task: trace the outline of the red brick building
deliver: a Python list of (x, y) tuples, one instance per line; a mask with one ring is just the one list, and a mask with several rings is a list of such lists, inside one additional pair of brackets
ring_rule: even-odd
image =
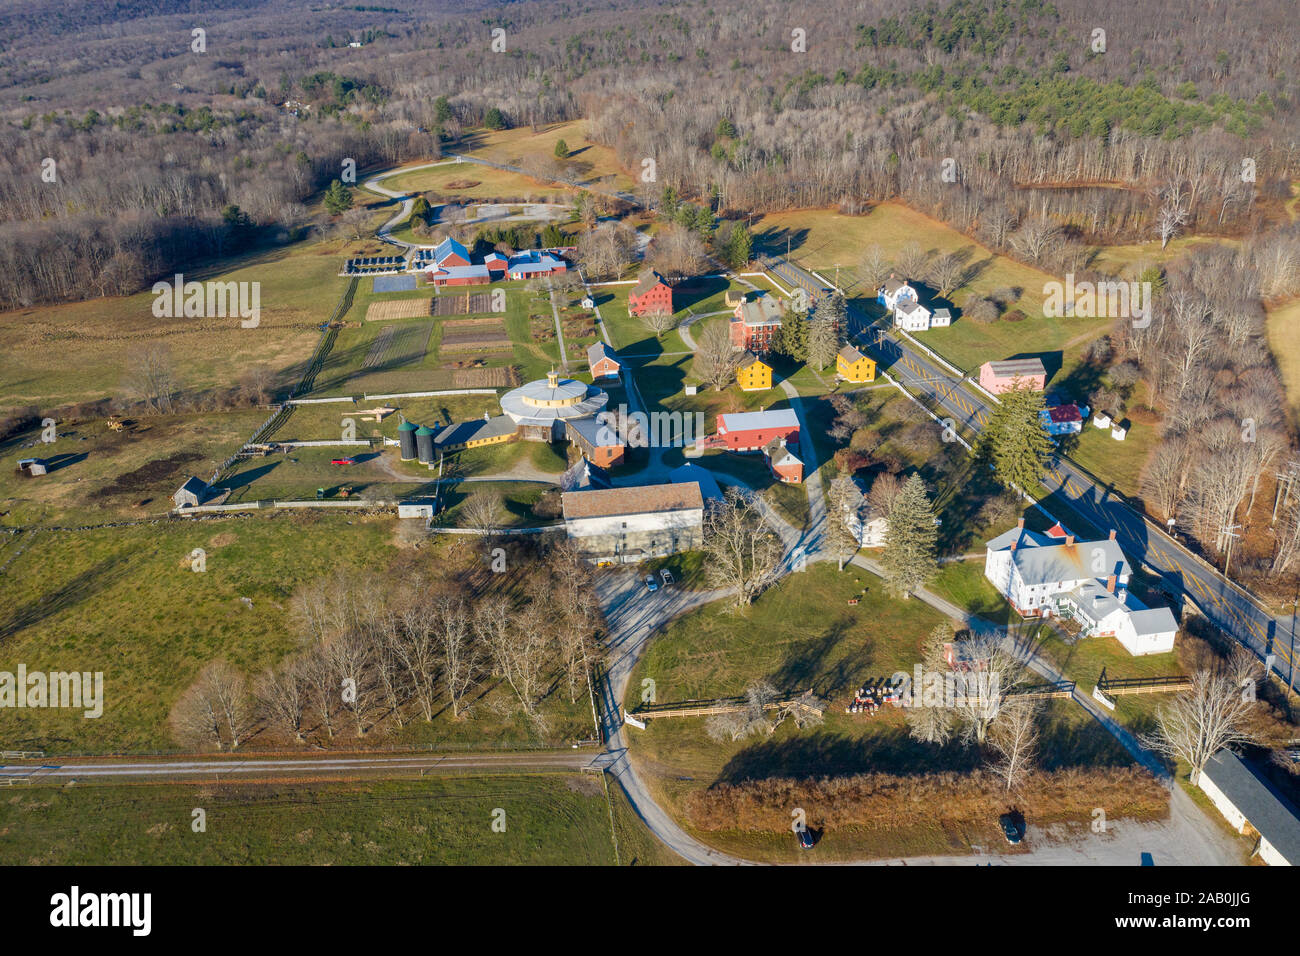
[(674, 312), (672, 288), (662, 276), (656, 272), (652, 271), (642, 275), (633, 290), (629, 293), (628, 304), (629, 314), (637, 317), (657, 313), (670, 313)]
[(732, 346), (759, 354), (764, 354), (771, 351), (777, 334), (781, 328), (784, 309), (783, 303), (774, 296), (761, 293), (756, 295), (747, 295), (735, 308), (729, 327)]

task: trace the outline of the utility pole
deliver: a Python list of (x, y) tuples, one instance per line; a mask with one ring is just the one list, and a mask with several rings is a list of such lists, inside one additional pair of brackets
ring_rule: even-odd
[(1221, 540), (1226, 539), (1224, 574), (1225, 579), (1229, 577), (1229, 567), (1232, 554), (1232, 546), (1234, 539), (1241, 537), (1237, 530), (1241, 527), (1238, 523), (1233, 525), (1226, 525), (1220, 529)]
[(1274, 473), (1278, 483), (1275, 490), (1275, 501), (1270, 522), (1271, 527), (1276, 521), (1279, 504), (1288, 504), (1293, 488), (1293, 484), (1297, 476), (1297, 463), (1292, 461), (1285, 472)]

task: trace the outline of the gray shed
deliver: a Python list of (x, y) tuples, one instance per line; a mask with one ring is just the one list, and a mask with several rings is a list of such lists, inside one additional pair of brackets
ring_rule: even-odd
[(191, 475), (173, 495), (173, 501), (176, 508), (195, 507), (201, 504), (210, 493), (210, 488), (205, 482)]

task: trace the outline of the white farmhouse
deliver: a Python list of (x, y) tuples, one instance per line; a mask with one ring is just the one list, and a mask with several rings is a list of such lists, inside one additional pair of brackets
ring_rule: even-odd
[(928, 331), (931, 327), (932, 312), (918, 302), (910, 300), (900, 300), (895, 307), (895, 326), (905, 331), (912, 332)]
[(698, 481), (680, 483), (565, 492), (560, 496), (567, 535), (587, 559), (595, 563), (636, 563), (646, 559), (699, 548), (703, 542), (703, 499)]
[(987, 542), (985, 576), (1022, 617), (1060, 617), (1078, 622), (1082, 637), (1114, 637), (1134, 656), (1172, 651), (1179, 624), (1169, 608), (1148, 609), (1127, 591), (1132, 570), (1115, 540), (1114, 531), (1107, 540), (1079, 541), (1058, 524), (1045, 535), (1026, 529), (1022, 518), (1017, 527)]
[(854, 491), (844, 505), (843, 522), (861, 548), (884, 548), (888, 524), (887, 518), (872, 509), (867, 498), (855, 480)]

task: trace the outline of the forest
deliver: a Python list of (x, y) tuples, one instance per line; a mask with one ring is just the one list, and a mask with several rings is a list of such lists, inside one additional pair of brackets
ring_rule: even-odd
[[(189, 262), (231, 253), (233, 244), (286, 242), (320, 226), (308, 206), (349, 157), (362, 169), (433, 156), (481, 124), (520, 125), (586, 118), (591, 139), (612, 147), (629, 169), (653, 157), (658, 174), (647, 197), (668, 186), (729, 219), (779, 209), (901, 199), (965, 231), (988, 230), (988, 220), (1051, 216), (1080, 241), (1121, 242), (1152, 238), (1173, 203), (1180, 231), (1244, 236), (1262, 228), (1265, 203), (1285, 198), (1294, 163), (1296, 49), (1282, 3), (1184, 4), (1022, 0), (791, 4), (784, 2), (629, 3), (389, 4), (326, 9), (298, 0), (275, 4), (229, 0), (217, 4), (72, 3), (64, 14), (34, 16), (31, 3), (14, 3), (0, 17), (0, 84), (6, 102), (0, 120), (0, 309), (133, 291)], [(257, 229), (231, 235), (241, 212)], [(504, 50), (491, 53), (492, 30), (503, 30)]]

